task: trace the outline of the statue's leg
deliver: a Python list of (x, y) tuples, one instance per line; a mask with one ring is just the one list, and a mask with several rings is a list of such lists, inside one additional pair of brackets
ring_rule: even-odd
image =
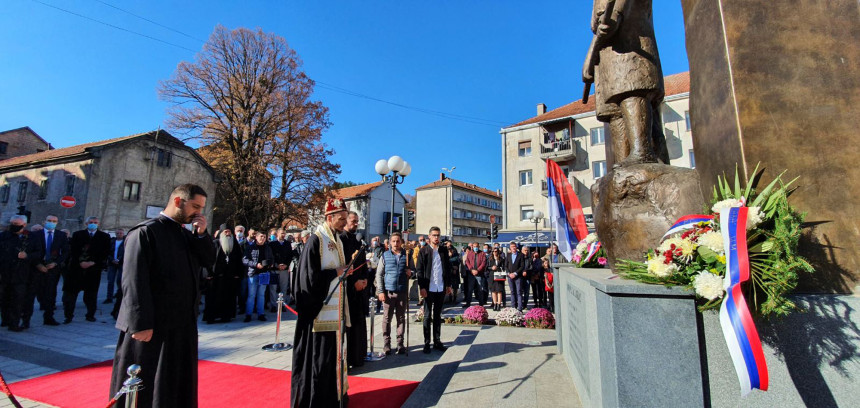
[(621, 163), (621, 165), (637, 164), (642, 163), (653, 163), (657, 161), (654, 151), (652, 136), (652, 126), (653, 114), (651, 106), (649, 102), (645, 97), (639, 96), (628, 96), (621, 101), (620, 106), (626, 129), (627, 140), (630, 145), (630, 153)]
[(660, 102), (655, 100), (651, 105), (652, 117), (651, 124), (652, 122), (652, 137), (655, 155), (659, 163), (666, 164), (670, 164), (670, 162), (667, 143), (665, 135), (663, 131), (663, 126), (659, 112), (660, 112), (659, 108)]
[(619, 167), (624, 159), (627, 157), (630, 151), (629, 141), (626, 135), (625, 124), (624, 118), (620, 115), (616, 115), (611, 118), (609, 124), (609, 146), (611, 150), (611, 155), (607, 155), (607, 160), (612, 159), (612, 162), (607, 164), (609, 168)]

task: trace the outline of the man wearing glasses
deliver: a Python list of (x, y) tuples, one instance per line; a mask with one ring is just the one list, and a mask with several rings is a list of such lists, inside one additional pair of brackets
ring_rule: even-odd
[(425, 299), (424, 306), (424, 320), (423, 324), (424, 344), (423, 352), (428, 355), (431, 351), (430, 341), (431, 327), (431, 321), (433, 329), (433, 348), (444, 352), (446, 348), (441, 340), (441, 313), (445, 294), (452, 294), (450, 279), (450, 263), (447, 249), (440, 245), (440, 227), (432, 226), (429, 232), (429, 244), (422, 247), (419, 252), (417, 264), (417, 272), (420, 295)]

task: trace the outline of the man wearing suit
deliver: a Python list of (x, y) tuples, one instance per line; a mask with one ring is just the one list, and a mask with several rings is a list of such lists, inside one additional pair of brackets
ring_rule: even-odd
[(526, 271), (526, 267), (527, 256), (519, 253), (516, 242), (510, 242), (510, 252), (506, 257), (506, 265), (508, 273), (508, 280), (511, 296), (511, 306), (521, 311), (525, 306), (525, 292), (528, 289), (525, 282), (527, 282)]
[[(102, 303), (109, 304), (113, 302), (115, 288), (119, 287), (121, 282), (124, 245), (124, 230), (120, 228), (115, 231), (115, 238), (111, 238), (110, 253), (108, 258), (107, 273), (107, 287), (106, 298)], [(121, 292), (120, 288), (117, 292)]]
[(428, 355), (431, 351), (430, 341), (431, 335), (431, 321), (433, 330), (433, 348), (444, 352), (446, 348), (441, 340), (441, 312), (445, 295), (453, 293), (450, 281), (451, 267), (447, 248), (440, 245), (440, 227), (432, 226), (429, 232), (429, 244), (421, 248), (419, 252), (417, 266), (417, 278), (420, 290), (420, 296), (424, 298), (424, 319), (423, 323), (424, 345), (423, 352)]
[(101, 273), (111, 252), (110, 243), (112, 238), (106, 233), (99, 230), (99, 218), (90, 216), (87, 220), (87, 228), (73, 233), (70, 244), (70, 252), (69, 265), (64, 277), (63, 296), (63, 304), (65, 317), (64, 324), (72, 322), (78, 295), (83, 290), (83, 299), (87, 309), (86, 320), (92, 322), (96, 322), (95, 315), (97, 304), (97, 294), (101, 278)]
[(43, 315), (43, 324), (50, 326), (60, 325), (53, 317), (56, 307), (57, 287), (61, 271), (65, 268), (70, 251), (69, 236), (64, 232), (56, 230), (58, 217), (54, 215), (47, 215), (44, 222), (44, 229), (33, 233), (31, 239), (39, 245), (44, 253), (42, 260), (35, 265), (35, 271), (32, 275), (27, 301), (23, 316), (25, 322), (29, 323), (30, 318), (33, 313), (34, 301), (38, 299)]

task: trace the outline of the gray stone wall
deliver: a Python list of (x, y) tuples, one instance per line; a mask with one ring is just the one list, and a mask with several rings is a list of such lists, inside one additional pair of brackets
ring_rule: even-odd
[(0, 135), (0, 142), (4, 142), (8, 143), (7, 149), (5, 154), (0, 153), (0, 160), (26, 155), (32, 154), (43, 151), (49, 150), (50, 145), (39, 137), (33, 134), (29, 128), (25, 127), (5, 132)]

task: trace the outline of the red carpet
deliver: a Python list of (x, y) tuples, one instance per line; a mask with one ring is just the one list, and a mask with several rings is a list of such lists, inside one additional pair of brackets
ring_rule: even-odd
[[(290, 371), (279, 370), (199, 360), (199, 407), (289, 407)], [(64, 408), (86, 408), (103, 407), (108, 403), (111, 368), (111, 360), (75, 369), (18, 382), (9, 386), (14, 395)], [(371, 407), (375, 408), (400, 407), (419, 384), (416, 382), (349, 376), (350, 407)], [(255, 386), (252, 391), (247, 387), (238, 385), (241, 379), (269, 379), (272, 386)]]

